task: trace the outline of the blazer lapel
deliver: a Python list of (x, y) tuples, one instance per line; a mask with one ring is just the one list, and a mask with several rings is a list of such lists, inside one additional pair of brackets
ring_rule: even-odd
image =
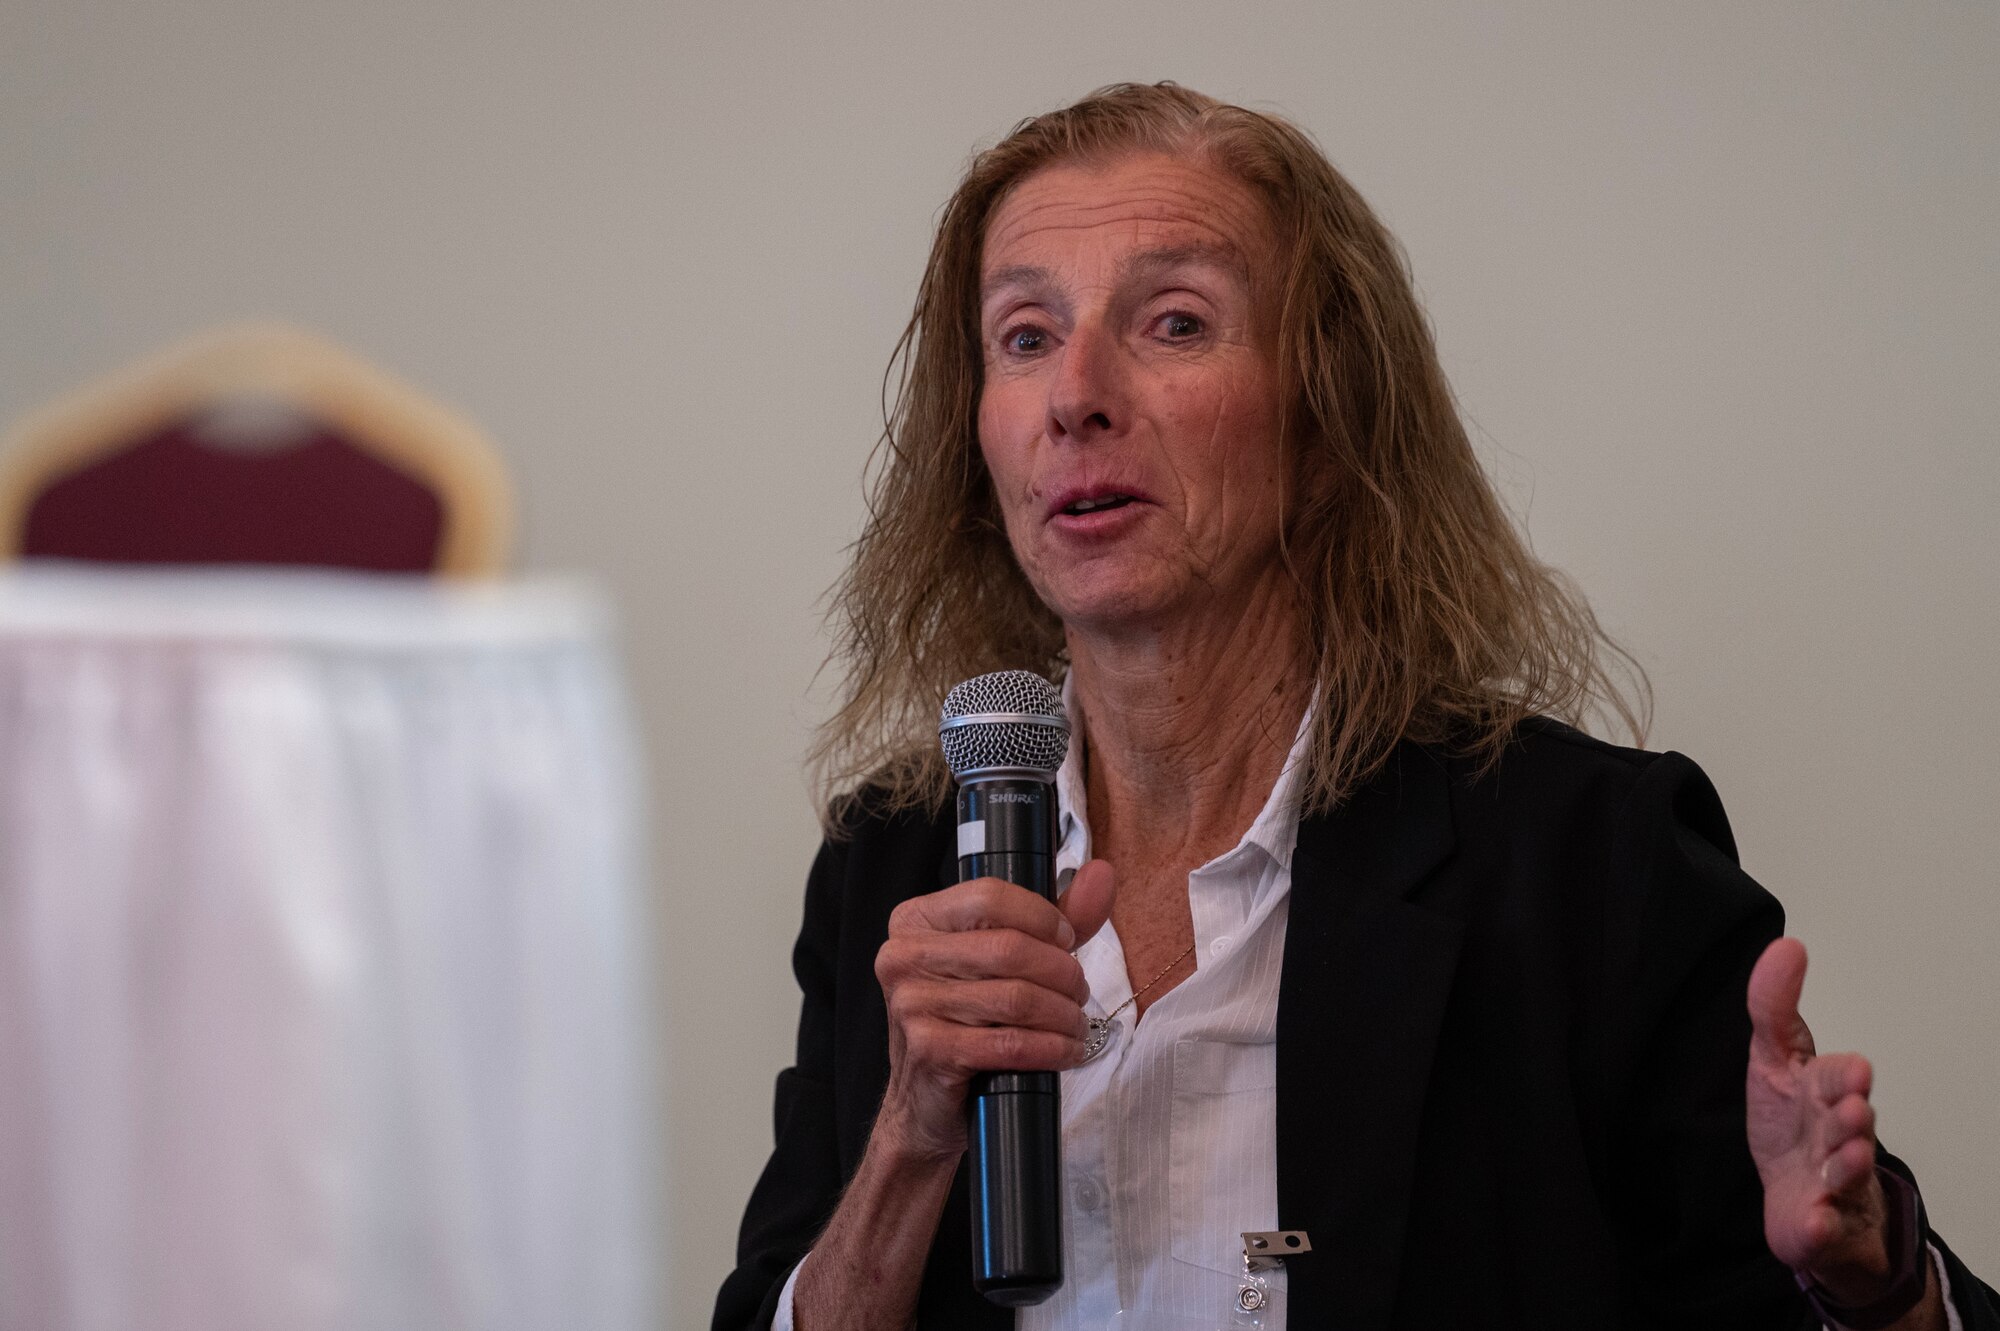
[(1277, 1021), (1277, 1159), (1280, 1226), (1307, 1230), (1314, 1251), (1286, 1265), (1290, 1325), (1387, 1328), (1397, 1285), (1419, 1128), (1433, 1053), (1454, 975), (1462, 928), (1458, 920), (1410, 900), (1418, 886), (1451, 852), (1453, 841), (1447, 775), (1435, 756), (1405, 741), (1379, 776), (1332, 814), (1302, 820), (1296, 849)]

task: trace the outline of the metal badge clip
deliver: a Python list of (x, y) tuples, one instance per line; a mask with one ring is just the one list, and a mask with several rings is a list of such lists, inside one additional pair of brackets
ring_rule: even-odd
[(1243, 1314), (1256, 1314), (1264, 1309), (1269, 1297), (1268, 1281), (1263, 1273), (1279, 1269), (1287, 1257), (1311, 1251), (1311, 1245), (1306, 1231), (1287, 1231), (1243, 1232), (1244, 1277), (1238, 1291), (1237, 1310)]
[(1277, 1269), (1285, 1258), (1311, 1251), (1311, 1244), (1305, 1230), (1289, 1231), (1243, 1232), (1245, 1273)]

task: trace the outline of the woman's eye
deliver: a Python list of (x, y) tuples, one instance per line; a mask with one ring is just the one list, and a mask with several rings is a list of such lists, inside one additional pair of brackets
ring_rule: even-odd
[(1159, 325), (1163, 333), (1171, 340), (1185, 340), (1199, 335), (1203, 330), (1203, 323), (1198, 317), (1190, 314), (1176, 312), (1162, 316)]
[(1027, 325), (1020, 325), (1008, 330), (1001, 338), (1004, 349), (1013, 354), (1031, 354), (1044, 349), (1046, 342), (1046, 333), (1041, 329)]

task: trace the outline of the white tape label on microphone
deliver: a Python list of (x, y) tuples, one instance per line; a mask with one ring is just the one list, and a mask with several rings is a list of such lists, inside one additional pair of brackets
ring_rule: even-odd
[(985, 853), (987, 846), (986, 822), (982, 819), (960, 823), (957, 828), (957, 853), (960, 858)]

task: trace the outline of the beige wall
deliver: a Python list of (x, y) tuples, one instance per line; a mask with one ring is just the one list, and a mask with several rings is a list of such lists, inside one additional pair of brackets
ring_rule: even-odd
[(12, 0), (0, 7), (0, 416), (205, 323), (253, 313), (312, 324), (463, 406), (500, 436), (525, 490), (528, 564), (599, 572), (619, 595), (657, 772), (657, 859), (672, 1043), (672, 1277), (678, 1297), (705, 1306), (768, 1137), (768, 1095), (796, 1009), (785, 961), (814, 832), (797, 761), (819, 707), (816, 603), (856, 528), (883, 363), (912, 297), (932, 219), (966, 154), (1020, 117), (1117, 78), (1166, 78), (1284, 110), (1308, 125), (1407, 243), (1465, 411), (1543, 554), (1573, 570), (1658, 685), (1657, 743), (1695, 754), (1723, 790), (1749, 867), (1784, 898), (1815, 959), (1807, 1006), (1824, 1043), (1875, 1055), (1884, 1135), (1920, 1169), (1939, 1227), (2000, 1277), (2000, 1056), (1991, 957), (2000, 928), (1996, 689), (2000, 400), (2000, 10), (1975, 3), (1317, 4), (701, 6), (585, 0), (556, 5), (198, 0), (174, 5)]

